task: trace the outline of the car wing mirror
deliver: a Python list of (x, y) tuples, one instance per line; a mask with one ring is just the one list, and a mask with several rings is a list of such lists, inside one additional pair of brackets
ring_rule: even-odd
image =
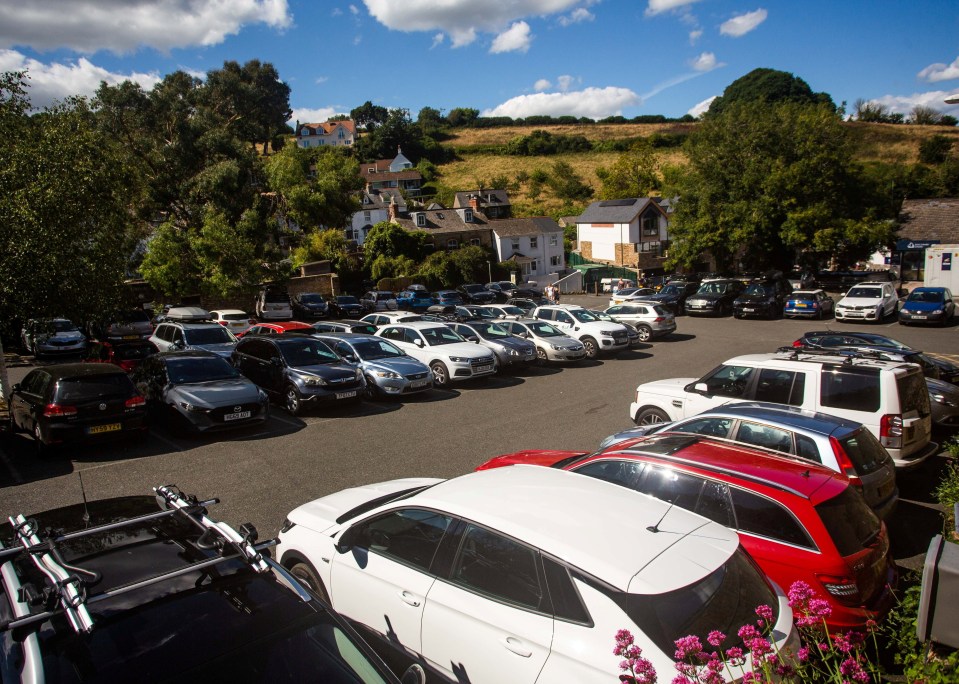
[(414, 340), (414, 344), (419, 347), (421, 348), (425, 345), (424, 344), (422, 339), (418, 338)]
[(20, 391), (21, 386), (20, 383), (13, 383), (11, 390), (15, 392)]
[(274, 367), (278, 368), (282, 366), (282, 362), (280, 358), (278, 357), (271, 357), (270, 360), (270, 365)]
[(466, 339), (474, 343), (479, 343), (479, 338), (475, 336), (467, 336)]
[(335, 542), (334, 547), (339, 553), (345, 553), (352, 549), (355, 541), (356, 533), (356, 528), (348, 528), (340, 535), (339, 539)]

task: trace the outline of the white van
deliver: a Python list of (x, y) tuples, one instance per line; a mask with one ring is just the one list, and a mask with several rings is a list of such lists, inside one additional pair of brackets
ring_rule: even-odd
[(265, 288), (259, 292), (255, 302), (255, 313), (257, 318), (262, 321), (273, 320), (291, 320), (293, 316), (291, 299), (285, 289), (275, 288)]

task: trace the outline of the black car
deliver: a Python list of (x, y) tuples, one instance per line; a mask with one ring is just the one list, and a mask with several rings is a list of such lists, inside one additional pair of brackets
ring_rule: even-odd
[(540, 306), (549, 304), (549, 301), (545, 297), (539, 296), (534, 297), (512, 297), (506, 301), (506, 305), (515, 306), (525, 311), (527, 315), (534, 309)]
[(208, 507), (218, 500), (201, 501), (169, 486), (155, 488), (156, 496), (129, 496), (77, 504), (22, 516), (0, 527), (0, 561), (5, 569), (0, 582), (0, 668), (4, 682), (265, 682), (365, 682), (399, 684), (399, 680), (347, 622), (268, 556), (275, 540), (259, 541), (254, 526), (247, 524), (237, 529), (209, 518)]
[(141, 436), (146, 434), (146, 402), (123, 369), (112, 364), (88, 363), (72, 363), (47, 366), (30, 371), (20, 383), (14, 384), (9, 399), (11, 431), (25, 431), (33, 434), (38, 452), (43, 453), (47, 447), (68, 442), (88, 441), (119, 436)]
[(323, 333), (330, 332), (338, 333), (342, 332), (368, 334), (376, 334), (377, 326), (365, 321), (353, 320), (327, 320), (314, 323), (311, 326), (315, 331)]
[(743, 292), (745, 287), (741, 280), (729, 278), (710, 280), (704, 280), (694, 294), (688, 296), (685, 303), (685, 310), (688, 315), (703, 315), (724, 316), (732, 313), (734, 300)]
[(343, 318), (358, 318), (363, 315), (364, 311), (362, 306), (358, 299), (354, 296), (348, 295), (337, 295), (328, 301), (328, 310), (331, 317), (342, 319)]
[(792, 288), (785, 279), (774, 279), (768, 280), (756, 279), (749, 283), (743, 292), (733, 301), (733, 311), (735, 318), (756, 317), (775, 318), (782, 314)]
[(513, 292), (517, 289), (516, 285), (510, 281), (496, 281), (485, 284), (486, 289), (493, 293), (497, 302), (504, 303), (513, 296)]
[(293, 295), (292, 300), (293, 319), (297, 320), (313, 320), (329, 316), (329, 304), (322, 294), (316, 293), (298, 293)]
[(692, 281), (673, 280), (665, 284), (660, 291), (653, 295), (646, 297), (646, 301), (657, 302), (664, 306), (675, 315), (680, 315), (685, 313), (685, 303), (687, 298), (699, 289), (700, 282), (696, 281)]
[(305, 334), (284, 334), (282, 335), (245, 337), (239, 341), (232, 355), (233, 365), (271, 396), (282, 400), (286, 409), (293, 415), (301, 414), (307, 405), (321, 403), (360, 402), (365, 392), (365, 382), (362, 370), (342, 359), (324, 342)]
[(473, 283), (462, 285), (456, 289), (463, 297), (467, 304), (490, 304), (496, 302), (496, 295), (481, 284)]

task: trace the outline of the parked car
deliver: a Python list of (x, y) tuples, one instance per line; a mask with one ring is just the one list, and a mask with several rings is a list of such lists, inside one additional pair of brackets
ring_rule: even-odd
[(843, 297), (835, 305), (835, 317), (837, 321), (853, 320), (878, 322), (896, 314), (899, 297), (892, 283), (864, 282), (849, 289)]
[(329, 304), (323, 294), (312, 292), (307, 293), (297, 293), (293, 295), (291, 305), (292, 312), (291, 317), (301, 320), (314, 320), (330, 316)]
[(777, 404), (758, 402), (742, 402), (726, 404), (681, 420), (631, 428), (607, 437), (600, 445), (600, 450), (640, 437), (667, 432), (692, 433), (731, 441), (817, 463), (847, 476), (861, 493), (872, 510), (882, 519), (887, 519), (897, 505), (898, 495), (894, 463), (888, 453), (867, 428), (860, 423), (830, 415)]
[(466, 304), (455, 307), (455, 313), (456, 317), (463, 320), (472, 319), (487, 319), (491, 320), (495, 318), (493, 312), (485, 307), (488, 305)]
[(190, 322), (212, 322), (212, 316), (210, 312), (198, 306), (176, 306), (172, 307), (164, 307), (163, 321)]
[(315, 329), (309, 324), (298, 321), (284, 321), (286, 322), (266, 323), (257, 323), (252, 326), (244, 333), (236, 336), (241, 337), (259, 335), (278, 335), (293, 331), (304, 331), (311, 332)]
[(938, 451), (938, 444), (931, 441), (931, 410), (924, 377), (920, 368), (912, 364), (824, 352), (794, 350), (769, 354), (752, 354), (735, 357), (721, 364), (700, 378), (677, 378), (640, 384), (628, 413), (637, 425), (679, 420), (732, 401), (754, 400), (788, 405), (834, 415), (864, 424), (887, 450), (899, 469), (913, 468)]
[(898, 321), (901, 325), (933, 323), (940, 325), (945, 325), (954, 317), (955, 305), (951, 291), (947, 288), (941, 287), (920, 287), (911, 291), (903, 302), (898, 315)]
[(254, 310), (259, 321), (276, 320), (288, 320), (293, 317), (292, 304), (289, 294), (284, 288), (274, 287), (267, 287), (260, 291), (255, 301)]
[(111, 364), (70, 363), (53, 365), (32, 369), (20, 382), (13, 385), (8, 401), (11, 432), (25, 431), (32, 434), (39, 454), (43, 454), (52, 446), (73, 442), (82, 442), (122, 436), (142, 437), (147, 433), (145, 400), (122, 369)]
[(135, 340), (149, 338), (154, 330), (149, 315), (144, 309), (130, 309), (120, 309), (110, 313), (96, 320), (89, 321), (87, 325), (87, 333), (89, 337), (101, 340)]
[(281, 400), (285, 408), (293, 415), (298, 415), (311, 405), (361, 401), (365, 392), (365, 382), (363, 372), (342, 359), (325, 343), (311, 336), (293, 333), (285, 335), (245, 337), (238, 342), (232, 354), (232, 362), (236, 368), (273, 398)]
[(358, 300), (363, 308), (364, 313), (368, 313), (384, 311), (396, 311), (399, 307), (394, 293), (390, 291), (372, 290), (363, 294)]
[(376, 326), (368, 322), (356, 320), (327, 320), (312, 324), (313, 330), (318, 333), (338, 332), (345, 332), (363, 334), (374, 334), (376, 331)]
[(783, 314), (785, 318), (804, 317), (821, 319), (833, 315), (835, 304), (834, 299), (821, 289), (794, 290), (788, 298), (783, 309)]
[(594, 359), (601, 353), (615, 352), (627, 349), (629, 345), (627, 329), (622, 324), (600, 321), (590, 310), (574, 305), (548, 305), (538, 307), (531, 312), (531, 317), (547, 321), (558, 329), (582, 342), (590, 359)]
[[(293, 509), (284, 523), (276, 553), (282, 565), (328, 599), (335, 609), (362, 627), (379, 649), (404, 661), (424, 664), (443, 681), (468, 681), (477, 684), (539, 681), (602, 684), (617, 680), (619, 659), (610, 655), (610, 635), (624, 628), (633, 632), (637, 645), (660, 673), (672, 671), (676, 638), (716, 629), (732, 636), (728, 645), (735, 645), (740, 626), (755, 623), (755, 605), (771, 606), (778, 647), (796, 643), (791, 610), (781, 590), (772, 586), (741, 549), (735, 533), (697, 515), (611, 483), (546, 468), (511, 467), (469, 474), (445, 481), (428, 478), (395, 480), (337, 492)], [(622, 543), (622, 520), (629, 520), (628, 543)]]
[(499, 457), (480, 466), (482, 470), (515, 463), (551, 466), (619, 485), (661, 499), (665, 503), (692, 511), (739, 533), (742, 546), (771, 580), (783, 588), (802, 580), (828, 601), (832, 613), (823, 619), (832, 630), (864, 629), (869, 621), (880, 621), (895, 601), (893, 593), (897, 577), (887, 530), (844, 475), (817, 465), (698, 435), (668, 433), (627, 441), (593, 454), (563, 451), (528, 451)]
[(424, 289), (411, 289), (412, 287), (399, 293), (396, 297), (398, 308), (406, 311), (423, 312), (435, 303), (429, 292)]
[(148, 340), (138, 339), (137, 340), (99, 341), (90, 342), (84, 361), (88, 363), (110, 363), (116, 365), (128, 373), (132, 371), (146, 358), (158, 352), (155, 345)]
[(815, 273), (811, 271), (795, 268), (788, 274), (788, 281), (793, 290), (799, 290), (816, 289), (817, 285)]
[(657, 293), (646, 298), (649, 301), (660, 303), (675, 315), (681, 315), (686, 313), (685, 304), (688, 297), (697, 292), (700, 286), (700, 281), (687, 281), (679, 280), (669, 282), (665, 285)]
[(649, 297), (657, 293), (655, 289), (643, 287), (628, 287), (619, 290), (610, 297), (609, 304), (611, 306), (629, 302), (646, 300)]
[(356, 297), (349, 295), (337, 295), (328, 302), (328, 307), (330, 316), (338, 319), (351, 318), (359, 318), (363, 313), (363, 307)]
[(663, 305), (650, 302), (631, 302), (608, 307), (604, 312), (617, 322), (631, 326), (636, 329), (640, 341), (646, 342), (654, 338), (672, 334), (676, 329), (675, 317)]
[(527, 316), (538, 306), (547, 305), (550, 303), (548, 299), (540, 295), (533, 297), (513, 297), (507, 300), (506, 305), (517, 307), (525, 311)]
[[(238, 530), (210, 516), (208, 509), (217, 499), (201, 501), (168, 485), (155, 488), (157, 496), (128, 496), (80, 503), (13, 517), (15, 527), (5, 522), (0, 531), (4, 562), (0, 588), (0, 611), (5, 616), (0, 632), (4, 681), (61, 683), (82, 681), (133, 682), (174, 678), (186, 681), (269, 681), (276, 684), (325, 681), (401, 684), (350, 625), (269, 557), (266, 551), (275, 541), (257, 539), (255, 528), (249, 523)], [(50, 597), (43, 601), (26, 601), (32, 595)]]
[(211, 320), (229, 329), (233, 334), (238, 336), (247, 331), (250, 327), (256, 323), (255, 319), (247, 312), (237, 309), (222, 309), (210, 311)]
[(499, 321), (499, 325), (515, 336), (529, 340), (535, 344), (537, 356), (540, 363), (553, 362), (573, 362), (583, 360), (588, 356), (584, 344), (560, 330), (545, 321), (527, 318), (521, 319)]
[(431, 294), (434, 302), (434, 306), (446, 306), (450, 305), (454, 306), (466, 304), (466, 301), (462, 294), (455, 290), (440, 290)]
[(150, 341), (161, 351), (172, 351), (182, 349), (201, 349), (219, 354), (225, 358), (229, 358), (237, 342), (237, 337), (225, 327), (213, 322), (181, 322), (169, 319), (158, 325)]
[(952, 431), (959, 426), (959, 387), (946, 381), (925, 378), (930, 399), (932, 421), (934, 426), (941, 427)]
[(744, 291), (745, 287), (741, 280), (735, 279), (713, 279), (711, 280), (704, 280), (694, 294), (687, 297), (685, 301), (685, 312), (690, 315), (704, 315), (725, 316), (733, 313), (735, 300)]
[(362, 317), (359, 321), (379, 327), (391, 323), (395, 323), (422, 320), (422, 315), (406, 311), (386, 311), (382, 312), (368, 314)]
[(489, 350), (469, 342), (444, 324), (423, 321), (388, 325), (377, 330), (376, 335), (389, 340), (406, 353), (428, 365), (433, 373), (434, 385), (441, 387), (447, 386), (451, 382), (483, 377), (493, 375), (496, 371), (494, 356)]
[(135, 386), (146, 399), (148, 409), (153, 416), (182, 432), (204, 432), (235, 428), (265, 421), (269, 415), (269, 401), (266, 393), (241, 374), (223, 357), (205, 350), (166, 352), (154, 355), (138, 366), (132, 375)]
[(494, 355), (498, 370), (509, 368), (521, 368), (530, 366), (538, 361), (535, 344), (527, 340), (513, 335), (495, 322), (480, 320), (469, 320), (461, 323), (451, 323), (450, 327), (467, 341), (474, 342), (489, 349)]
[(350, 333), (330, 333), (315, 336), (322, 340), (344, 359), (359, 366), (365, 375), (367, 399), (373, 399), (402, 396), (430, 390), (433, 386), (432, 372), (428, 366), (408, 355), (389, 341), (375, 336)]
[(788, 281), (782, 278), (773, 278), (769, 279), (754, 279), (746, 285), (745, 290), (733, 301), (733, 313), (735, 318), (757, 317), (774, 318), (782, 315), (792, 289)]
[(522, 318), (526, 317), (527, 312), (523, 309), (517, 306), (509, 304), (495, 304), (491, 305), (483, 305), (482, 308), (492, 313), (494, 318), (513, 319)]
[(465, 302), (469, 304), (490, 304), (496, 301), (496, 295), (481, 284), (475, 283), (470, 283), (459, 286), (457, 290), (463, 297)]
[(493, 293), (495, 297), (495, 302), (504, 303), (513, 296), (513, 293), (517, 287), (516, 284), (510, 281), (496, 281), (485, 284), (485, 287)]
[(68, 319), (62, 318), (29, 319), (21, 331), (21, 340), (23, 348), (37, 358), (50, 355), (79, 355), (85, 352), (87, 348), (87, 339), (77, 326)]

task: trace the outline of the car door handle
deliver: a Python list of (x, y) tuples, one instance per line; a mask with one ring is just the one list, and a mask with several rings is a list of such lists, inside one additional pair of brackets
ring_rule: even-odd
[(407, 591), (400, 591), (399, 595), (402, 601), (413, 607), (418, 607), (420, 604), (420, 600), (414, 595)]
[(532, 651), (528, 648), (526, 646), (523, 641), (515, 637), (509, 636), (501, 639), (501, 643), (510, 651), (522, 657), (527, 658), (532, 655)]

